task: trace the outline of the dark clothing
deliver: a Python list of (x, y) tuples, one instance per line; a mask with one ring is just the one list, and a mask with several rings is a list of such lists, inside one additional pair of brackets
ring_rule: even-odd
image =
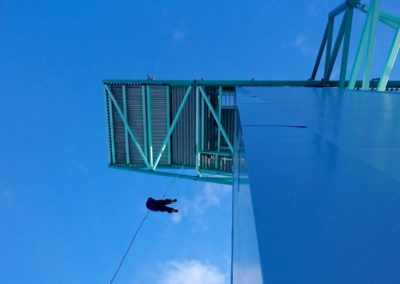
[(157, 200), (150, 197), (149, 197), (146, 203), (146, 206), (149, 210), (154, 211), (166, 212), (170, 213), (177, 212), (179, 211), (175, 209), (167, 206), (165, 205), (170, 204), (176, 202), (176, 200), (166, 199)]

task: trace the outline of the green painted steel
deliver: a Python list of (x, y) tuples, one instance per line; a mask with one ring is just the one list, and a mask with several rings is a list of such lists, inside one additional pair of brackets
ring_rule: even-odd
[(369, 39), (368, 40), (366, 62), (364, 72), (362, 89), (364, 90), (368, 90), (371, 75), (372, 61), (375, 44), (376, 33), (379, 14), (380, 0), (372, 0), (372, 9), (371, 7), (369, 14), (371, 12), (372, 16), (371, 22), (368, 28)]
[(147, 114), (148, 132), (148, 136), (149, 154), (149, 158), (150, 166), (153, 167), (153, 153), (152, 134), (152, 116), (151, 97), (151, 93), (150, 86), (146, 86), (147, 107)]
[(378, 91), (384, 91), (385, 89), (395, 62), (400, 46), (400, 26), (397, 30), (394, 38), (391, 47), (382, 75), (377, 88)]
[(354, 8), (350, 6), (347, 8), (345, 16), (346, 20), (343, 48), (342, 52), (342, 56), (341, 67), (339, 85), (340, 88), (345, 88), (345, 81), (347, 68), (350, 40), (352, 26), (353, 14)]
[[(329, 86), (332, 87), (337, 86), (336, 81), (330, 81), (330, 77), (341, 45), (344, 37), (339, 82), (338, 86), (341, 88), (346, 88), (346, 76), (349, 51), (350, 39), (353, 17), (354, 7), (368, 14), (365, 22), (361, 38), (359, 43), (349, 81), (347, 88), (354, 89), (358, 84), (356, 81), (365, 53), (366, 53), (366, 59), (361, 88), (365, 90), (371, 87), (370, 78), (373, 54), (374, 49), (377, 25), (378, 20), (396, 29), (400, 26), (400, 18), (394, 16), (384, 12), (379, 11), (380, 0), (372, 0), (372, 6), (364, 5), (360, 5), (360, 1), (356, 0), (347, 0), (329, 13), (328, 21), (317, 56), (311, 76), (311, 80), (315, 80), (323, 53), (325, 50), (325, 62), (323, 78), (321, 82), (325, 83), (325, 87)], [(336, 39), (335, 44), (332, 51), (332, 36), (335, 17), (345, 11)], [(386, 73), (393, 67), (385, 66), (383, 77), (388, 80), (390, 73)], [(392, 58), (394, 53), (391, 49), (387, 62)], [(385, 89), (385, 82), (383, 80), (379, 90)], [(397, 89), (397, 83), (394, 83)]]
[[(109, 109), (110, 123), (110, 127), (111, 149), (112, 163), (116, 163), (115, 146), (114, 132), (113, 117), (113, 112), (111, 100), (110, 92), (108, 92), (108, 100)], [(107, 91), (109, 91), (107, 88), (107, 85), (106, 87)]]
[(200, 149), (199, 151), (200, 145), (200, 119), (200, 103), (199, 88), (197, 85), (195, 90), (196, 106), (196, 111), (195, 115), (196, 115), (195, 119), (196, 125), (195, 124), (196, 132), (196, 143), (195, 164), (195, 168), (198, 175), (200, 176)]
[(130, 127), (127, 120), (125, 118), (122, 111), (121, 110), (111, 90), (108, 85), (104, 85), (107, 90), (109, 98), (111, 98), (111, 99), (119, 114), (122, 120), (130, 135), (132, 140), (133, 140), (134, 144), (136, 147), (144, 162), (148, 168), (151, 168), (149, 163), (143, 152)]
[(354, 89), (357, 76), (358, 75), (362, 60), (367, 43), (369, 35), (368, 33), (369, 27), (372, 21), (372, 14), (368, 12), (367, 18), (364, 25), (362, 34), (357, 50), (356, 55), (351, 73), (350, 78), (348, 85), (348, 89)]
[(340, 28), (338, 32), (333, 50), (330, 58), (330, 62), (329, 62), (327, 71), (325, 79), (325, 81), (329, 81), (335, 62), (337, 57), (340, 46), (342, 42), (345, 29), (346, 19), (345, 15), (342, 20)]
[(199, 87), (198, 87), (201, 93), (212, 114), (213, 115), (215, 120), (219, 127), (221, 132), (225, 139), (232, 153), (233, 153), (234, 150), (231, 142), (223, 127), (221, 122), (211, 104), (205, 92), (201, 86)]
[[(222, 88), (221, 85), (218, 89), (218, 118), (221, 119), (221, 110), (222, 92)], [(217, 149), (218, 152), (220, 152), (221, 140), (221, 133), (218, 125)], [(217, 168), (219, 160), (219, 159), (218, 155), (215, 160), (215, 168)]]
[[(166, 86), (166, 105), (167, 111), (166, 109), (167, 125), (167, 133), (168, 133), (170, 126), (170, 90), (170, 86)], [(171, 165), (171, 148), (170, 137), (168, 137), (167, 142), (167, 151), (168, 158), (167, 156), (168, 162), (168, 164)]]
[(345, 1), (345, 2), (341, 4), (330, 12), (329, 14), (329, 18), (333, 18), (337, 16), (339, 14), (346, 10), (346, 9), (348, 6), (349, 5), (347, 1)]
[[(400, 23), (400, 18), (394, 16), (385, 12), (380, 11), (379, 14), (379, 21), (391, 27), (396, 29)], [(361, 5), (359, 8), (359, 10), (363, 12), (368, 13), (369, 9), (369, 6), (367, 5)]]
[[(211, 177), (187, 175), (183, 174), (167, 172), (163, 171), (150, 171), (146, 168), (128, 167), (109, 165), (109, 168), (116, 169), (120, 169), (137, 172), (150, 174), (154, 174), (162, 176), (174, 177), (193, 180), (223, 184), (231, 185), (233, 183), (232, 178), (223, 176), (217, 177)], [(222, 173), (218, 172), (213, 172), (215, 174), (221, 175), (220, 174)], [(207, 173), (211, 173), (211, 171), (207, 171)]]
[(192, 86), (190, 85), (187, 90), (182, 101), (181, 105), (180, 105), (178, 110), (171, 125), (165, 138), (158, 154), (155, 160), (154, 167), (153, 165), (153, 169), (154, 171), (157, 167), (157, 166), (166, 147), (166, 145), (173, 131), (182, 112), (187, 100), (190, 95), (192, 88)]
[[(232, 173), (224, 172), (216, 170), (208, 169), (201, 169), (200, 172), (202, 174), (209, 174), (216, 175), (225, 177), (229, 177), (229, 179), (231, 179)], [(223, 177), (219, 177), (221, 178)]]
[[(326, 82), (321, 80), (313, 81), (315, 80), (283, 80), (279, 81), (271, 80), (204, 80), (200, 81), (194, 80), (151, 80), (153, 81), (145, 80), (103, 80), (102, 82), (109, 85), (118, 84), (152, 86), (168, 85), (173, 86), (190, 86), (188, 85), (212, 86), (216, 87), (220, 86), (224, 87), (247, 86), (281, 87), (339, 87), (339, 80), (334, 80)], [(389, 81), (392, 87), (400, 87), (400, 81), (396, 80), (397, 81)]]
[(232, 153), (228, 152), (208, 151), (202, 151), (201, 154), (215, 155), (218, 156), (232, 157)]
[[(328, 25), (327, 42), (327, 46), (325, 52), (325, 56), (326, 56), (325, 60), (324, 77), (324, 78), (328, 78), (327, 74), (330, 63), (331, 57), (331, 53), (333, 34), (334, 18), (329, 18)], [(324, 81), (328, 81), (326, 80), (324, 79)]]
[(204, 86), (220, 86), (224, 87), (241, 86), (305, 86), (318, 87), (329, 86), (324, 82), (319, 81), (301, 80), (287, 80), (283, 81), (265, 80), (151, 80), (153, 81), (145, 80), (110, 80), (106, 79), (108, 80), (103, 80), (103, 83), (108, 85), (117, 84), (137, 85), (150, 86), (158, 86), (162, 85), (179, 86), (199, 85)]
[[(128, 132), (126, 126), (126, 124), (124, 128), (125, 139), (125, 143), (126, 159), (126, 163), (129, 164), (130, 164), (130, 160), (129, 141)], [(123, 104), (123, 108), (125, 120), (128, 120), (127, 115), (127, 110), (126, 91), (126, 85), (122, 85), (122, 90)]]
[[(105, 117), (106, 126), (107, 142), (110, 143), (111, 143), (110, 138), (110, 133), (111, 131), (109, 130), (108, 119), (107, 114), (109, 113), (108, 106), (106, 105), (110, 105), (109, 102), (109, 100), (107, 96), (107, 92), (105, 86), (104, 88), (104, 99)], [(112, 155), (111, 150), (110, 148), (109, 155), (109, 163), (112, 163)], [(110, 125), (112, 122), (110, 118), (110, 120)]]
[(143, 133), (144, 147), (144, 151), (146, 158), (147, 160), (148, 158), (148, 153), (147, 134), (147, 120), (146, 101), (146, 95), (145, 86), (141, 86), (142, 96), (142, 107), (143, 125)]
[(201, 144), (201, 151), (204, 151), (204, 128), (205, 110), (204, 101), (202, 97), (200, 98), (201, 102), (201, 138), (200, 136)]
[(323, 52), (325, 48), (327, 40), (327, 36), (328, 32), (329, 22), (328, 23), (325, 30), (323, 37), (317, 57), (313, 70), (310, 80), (315, 80), (316, 75), (319, 67)]

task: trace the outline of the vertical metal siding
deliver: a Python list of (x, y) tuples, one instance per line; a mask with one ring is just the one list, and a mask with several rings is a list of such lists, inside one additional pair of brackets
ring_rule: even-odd
[[(196, 113), (195, 88), (193, 88), (179, 119), (171, 136), (171, 159), (172, 165), (182, 165), (195, 167), (196, 142), (195, 123)], [(112, 125), (114, 130), (115, 155), (116, 159), (115, 165), (121, 165), (130, 167), (145, 166), (143, 161), (129, 134), (128, 135), (130, 165), (126, 161), (125, 130), (123, 122), (115, 106), (110, 106), (106, 99), (108, 128)], [(150, 86), (151, 110), (151, 114), (154, 160), (156, 158), (167, 134), (167, 111), (166, 90), (165, 86)], [(145, 148), (144, 142), (142, 92), (142, 85), (126, 85), (127, 119), (128, 123), (143, 152)], [(204, 133), (203, 140), (205, 152), (217, 152), (218, 126), (207, 104), (204, 104)], [(200, 168), (204, 170), (214, 170), (228, 172), (232, 172), (232, 157), (219, 156), (217, 165), (215, 162), (217, 155), (202, 153), (200, 157)], [(187, 91), (187, 86), (171, 86), (170, 91), (170, 124), (173, 121)], [(233, 141), (234, 116), (236, 110), (232, 108), (231, 103), (225, 104), (230, 108), (222, 107), (221, 122), (229, 138)], [(218, 111), (218, 86), (203, 87), (215, 111)], [(109, 84), (110, 88), (121, 110), (123, 109), (122, 84)], [(168, 165), (167, 149), (160, 160), (159, 165)], [(221, 137), (221, 146), (227, 146), (225, 140)], [(112, 107), (113, 115), (112, 122), (110, 116), (110, 107)], [(109, 144), (111, 149), (111, 133), (109, 133)], [(110, 95), (106, 91), (106, 98)], [(232, 96), (231, 89), (228, 95)], [(224, 151), (229, 152), (226, 148)]]
[[(144, 143), (143, 128), (143, 118), (142, 99), (142, 95), (141, 86), (133, 86), (127, 85), (126, 89), (127, 95), (127, 103), (128, 123), (143, 152), (145, 147)], [(129, 148), (131, 163), (132, 165), (141, 166), (145, 165), (138, 151), (130, 136), (129, 138)]]
[(111, 123), (110, 116), (110, 112), (109, 95), (106, 89), (105, 92), (105, 97), (106, 115), (106, 120), (107, 132), (108, 138), (107, 136), (109, 148), (109, 162), (111, 165), (112, 161), (112, 154), (111, 135), (111, 131), (110, 127)]
[[(207, 104), (205, 104), (205, 110), (204, 115), (206, 120), (204, 125), (205, 127), (204, 136), (204, 143), (206, 151), (216, 151), (217, 149), (218, 126)], [(206, 87), (205, 91), (214, 109), (218, 113), (217, 103), (218, 105), (218, 87)]]
[[(167, 125), (166, 102), (166, 90), (165, 86), (151, 86), (150, 90), (151, 102), (151, 114), (152, 128), (153, 156), (155, 160), (161, 148), (163, 142), (167, 134)], [(158, 165), (168, 165), (168, 153), (167, 149), (165, 149)]]
[[(115, 151), (115, 158), (116, 156), (115, 164), (126, 164), (125, 136), (124, 125), (120, 115), (117, 110), (114, 104), (112, 104), (113, 120), (114, 135)], [(117, 86), (113, 85), (110, 88), (118, 105), (121, 110), (123, 109), (122, 89), (120, 85)]]
[[(171, 136), (171, 145), (172, 163), (180, 165), (191, 166), (195, 166), (195, 94), (195, 89), (193, 88), (179, 119)], [(171, 91), (172, 95), (171, 100), (171, 120), (173, 120), (187, 90), (187, 87), (171, 87)]]

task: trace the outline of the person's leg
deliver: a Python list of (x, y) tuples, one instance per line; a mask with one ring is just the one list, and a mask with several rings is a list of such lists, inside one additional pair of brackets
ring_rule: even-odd
[(167, 206), (163, 206), (163, 207), (162, 211), (165, 212), (171, 213), (176, 212), (178, 212), (178, 210)]
[(164, 199), (162, 200), (158, 200), (158, 202), (160, 205), (164, 205), (171, 204), (177, 201), (176, 200), (176, 199), (173, 200), (169, 199)]

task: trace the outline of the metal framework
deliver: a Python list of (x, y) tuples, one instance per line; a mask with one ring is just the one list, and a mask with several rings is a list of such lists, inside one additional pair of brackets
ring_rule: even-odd
[[(220, 183), (230, 184), (232, 180), (233, 126), (229, 121), (233, 121), (236, 108), (235, 101), (236, 97), (235, 88), (239, 86), (334, 87), (341, 87), (341, 81), (258, 81), (254, 80), (226, 81), (167, 80), (161, 81), (137, 80), (103, 80), (104, 88), (107, 128), (109, 143), (109, 167), (149, 173), (174, 176), (183, 168), (186, 173), (179, 173), (179, 177), (193, 178)], [(184, 150), (184, 145), (192, 143), (182, 140), (181, 144), (173, 147), (172, 139), (182, 135), (186, 133), (186, 138), (193, 138), (193, 149)], [(386, 86), (397, 91), (400, 87), (400, 81), (389, 81)], [(160, 114), (160, 107), (152, 104), (153, 98), (161, 98), (163, 110)], [(160, 128), (157, 115), (165, 115), (165, 125)], [(136, 99), (136, 117), (132, 118), (132, 99)], [(369, 85), (373, 88), (378, 88), (378, 82), (372, 80)], [(358, 88), (362, 87), (363, 81), (356, 81), (354, 85)], [(176, 93), (177, 89), (183, 90), (181, 96)], [(157, 106), (159, 114), (153, 114)], [(177, 128), (182, 122), (187, 124)], [(191, 119), (194, 123), (188, 124)], [(210, 147), (210, 143), (215, 145)]]
[[(325, 58), (324, 73), (322, 81), (329, 82), (335, 62), (341, 45), (344, 39), (341, 62), (339, 85), (340, 88), (345, 88), (352, 89), (360, 87), (356, 80), (365, 54), (365, 65), (361, 87), (364, 90), (375, 87), (379, 91), (383, 91), (391, 87), (388, 83), (400, 46), (400, 18), (394, 16), (379, 10), (380, 0), (371, 0), (371, 5), (360, 5), (360, 0), (348, 0), (330, 12), (327, 25), (324, 34), (311, 77), (311, 80), (315, 80), (322, 56), (325, 50)], [(395, 35), (381, 76), (378, 82), (377, 86), (371, 86), (371, 69), (378, 21), (382, 22), (395, 30)], [(349, 81), (346, 83), (346, 72), (348, 60), (349, 48), (354, 8), (368, 14), (364, 26), (351, 73)], [(335, 18), (343, 12), (344, 15), (332, 50), (333, 36), (333, 30)]]
[[(236, 109), (235, 105), (223, 105), (224, 97), (234, 95), (234, 84), (221, 81), (220, 82), (172, 81), (127, 81), (104, 80), (104, 84), (106, 107), (106, 116), (110, 150), (110, 167), (122, 168), (144, 172), (158, 173), (164, 175), (171, 175), (170, 169), (184, 168), (189, 169), (193, 167), (172, 160), (172, 152), (179, 150), (171, 148), (171, 139), (179, 121), (182, 121), (182, 115), (191, 97), (195, 96), (195, 157), (194, 162), (195, 175), (180, 174), (181, 177), (185, 176), (210, 181), (226, 183), (231, 183), (233, 144), (233, 122), (229, 135), (223, 120), (223, 109)], [(153, 135), (160, 132), (160, 128), (154, 130), (152, 98), (158, 94), (152, 94), (152, 88), (165, 88), (163, 104), (165, 100), (166, 126), (161, 145), (156, 147)], [(132, 101), (134, 94), (127, 93), (127, 88), (133, 87), (141, 90), (141, 106), (142, 118), (133, 122), (138, 129), (142, 129), (143, 138), (139, 139), (133, 129), (132, 121), (129, 123), (128, 100)], [(170, 113), (172, 109), (171, 100), (179, 100), (172, 97), (175, 93), (170, 90), (177, 87), (186, 89), (183, 97), (177, 106), (175, 114)], [(214, 131), (216, 133), (215, 138), (217, 145), (212, 149), (208, 146), (210, 138), (206, 137), (206, 132)], [(217, 93), (207, 92), (207, 88), (215, 89)], [(116, 133), (116, 129), (120, 129), (123, 126), (123, 132)], [(166, 156), (168, 158), (161, 163), (162, 158)], [(229, 166), (221, 166), (222, 161)], [(183, 159), (190, 160), (191, 157), (183, 157)], [(120, 98), (115, 94), (121, 92)], [(232, 120), (234, 114), (227, 118)], [(190, 154), (182, 152), (182, 156)], [(212, 173), (214, 177), (207, 176)], [(211, 125), (216, 125), (215, 130)], [(141, 161), (136, 161), (139, 156)], [(123, 143), (123, 147), (117, 146)], [(137, 155), (136, 159), (131, 157)], [(131, 144), (134, 150), (130, 149)]]

